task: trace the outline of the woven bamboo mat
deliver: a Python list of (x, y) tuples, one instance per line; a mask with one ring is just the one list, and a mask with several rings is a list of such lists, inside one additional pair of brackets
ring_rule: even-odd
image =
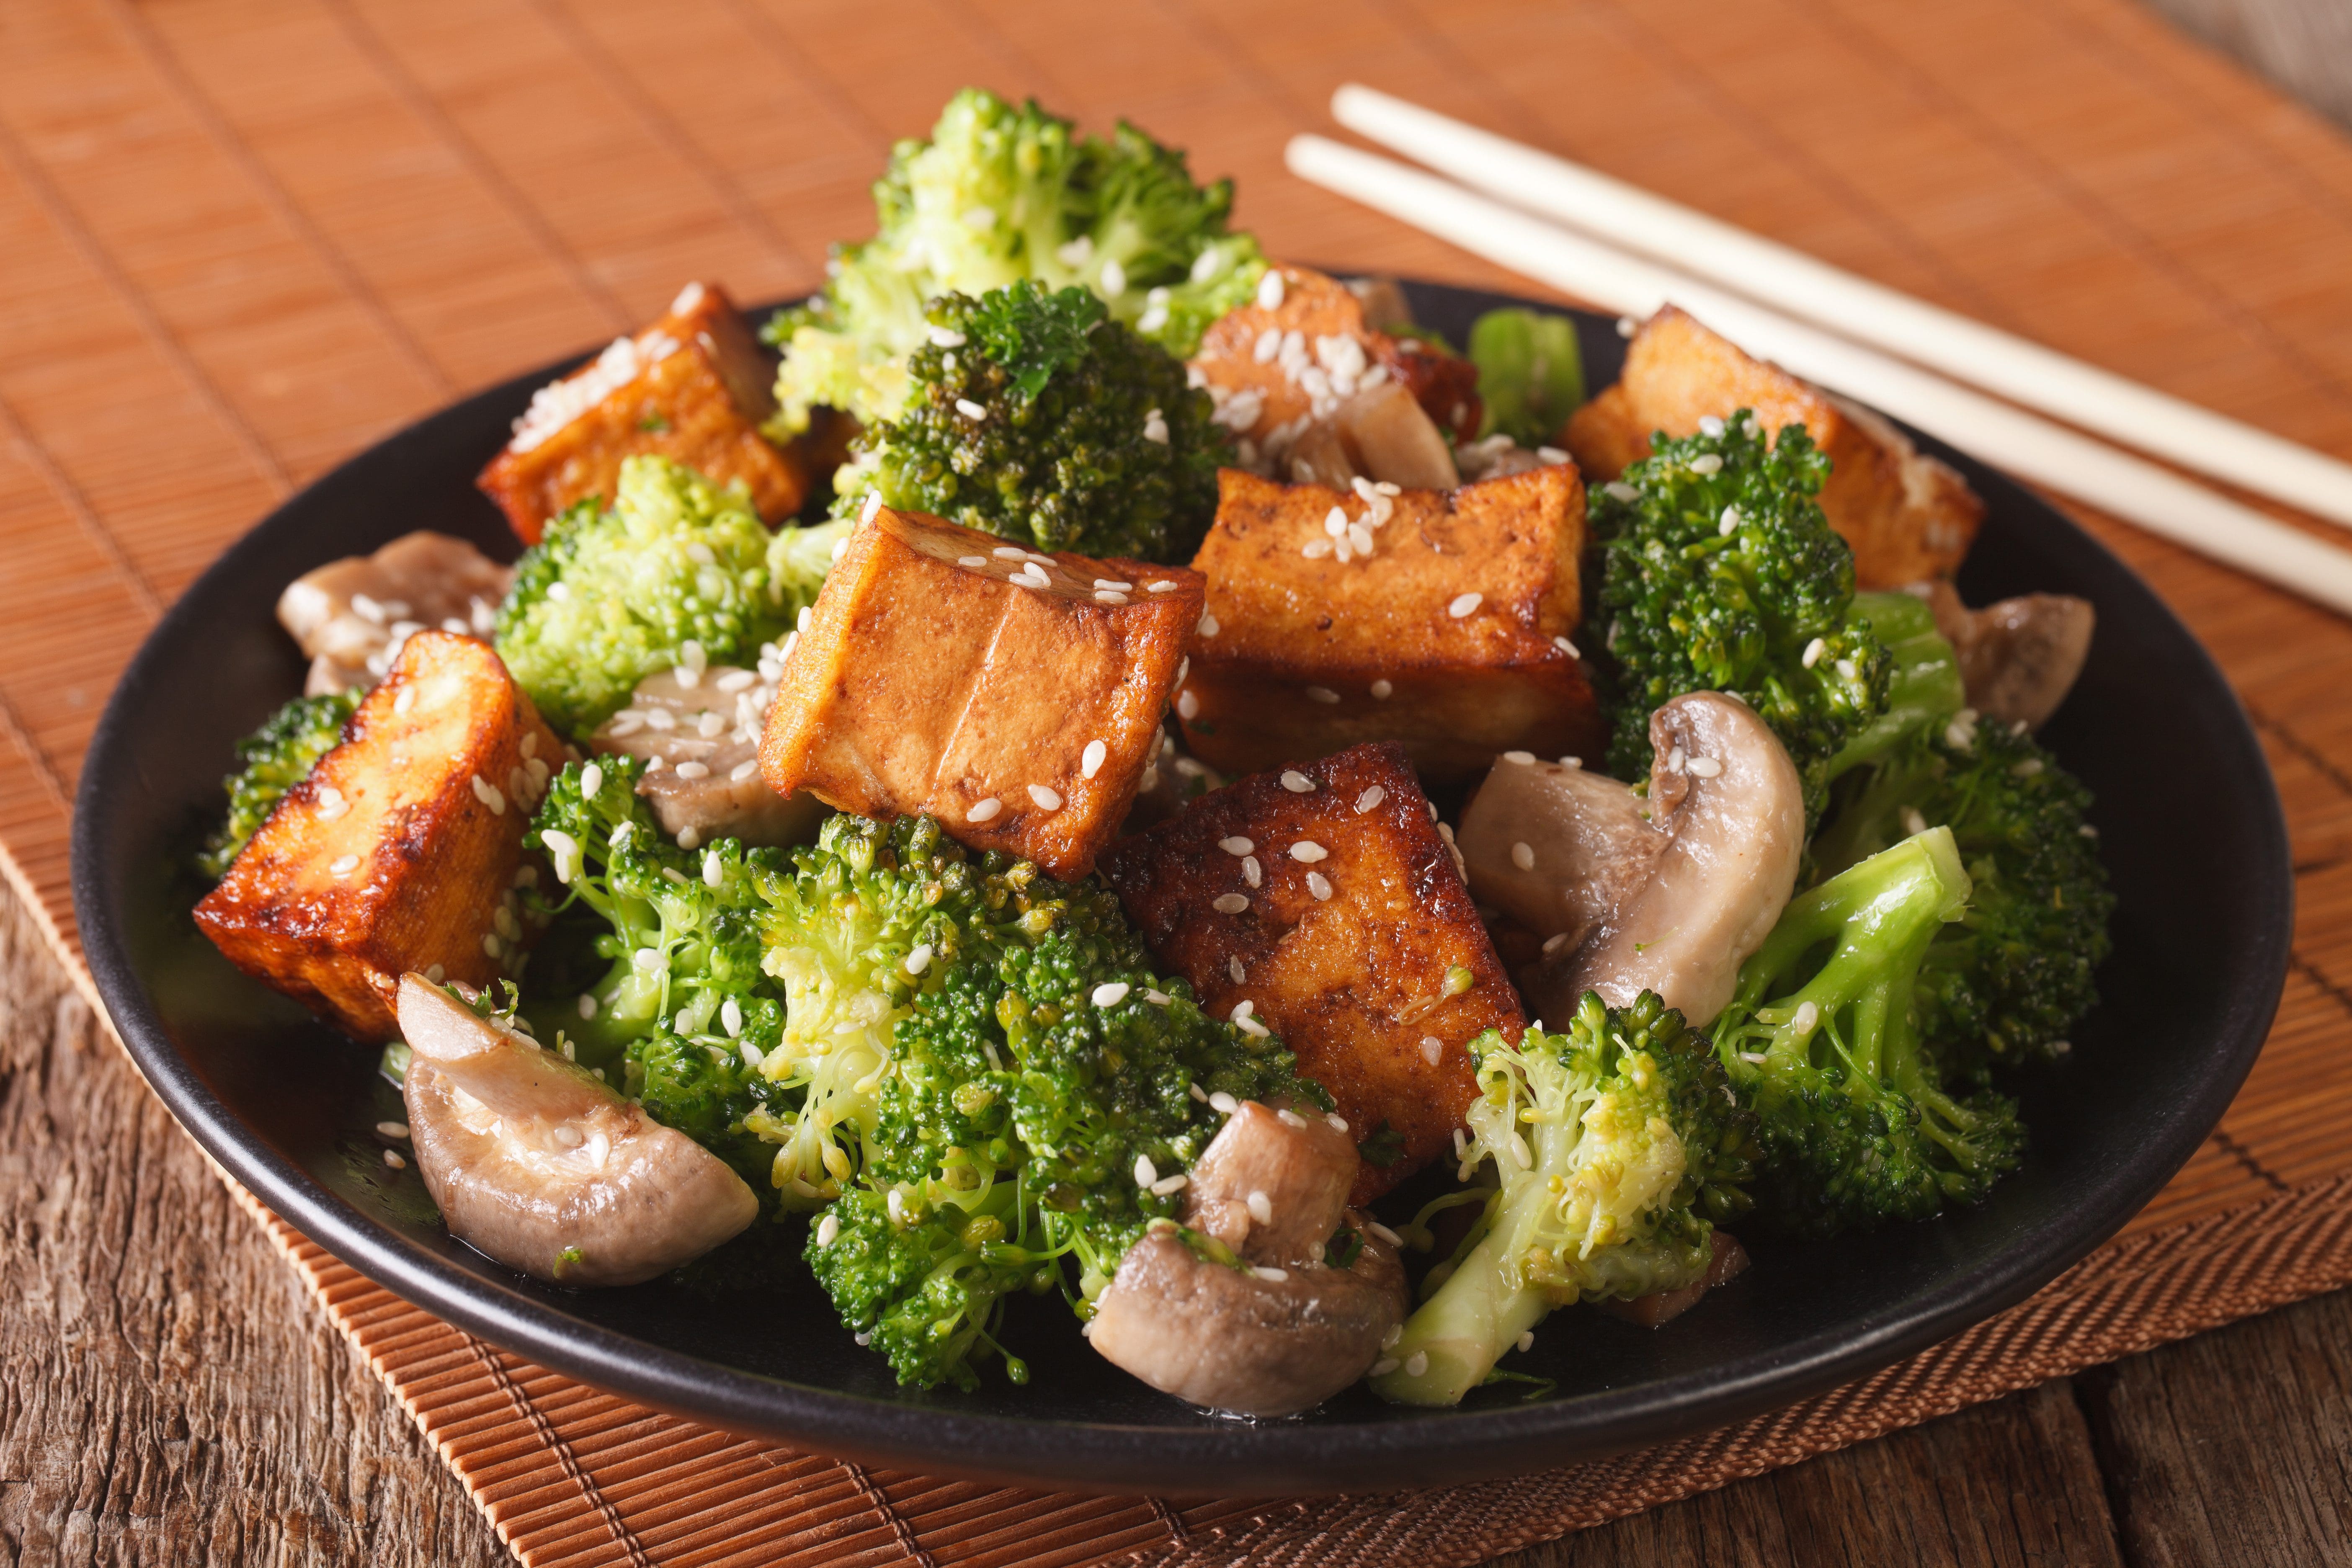
[[(1100, 127), (1125, 113), (1242, 184), (1241, 216), (1276, 252), (1507, 287), (1500, 274), (1283, 175), (1279, 145), (1354, 78), (1548, 144), (1843, 264), (2349, 458), (2352, 442), (2352, 142), (2119, 0), (1392, 0), (1368, 5), (962, 0), (9, 0), (0, 26), (0, 561), (16, 591), (0, 635), (0, 862), (79, 977), (67, 878), (68, 807), (84, 745), (115, 675), (160, 611), (224, 544), (296, 485), (452, 396), (650, 318), (686, 277), (717, 277), (748, 299), (813, 287), (829, 239), (867, 231), (867, 187), (892, 137), (917, 133), (968, 79), (1041, 98)], [(2221, 1130), (2126, 1234), (2024, 1305), (1874, 1378), (1794, 1408), (1671, 1447), (1538, 1478), (1424, 1496), (1184, 1505), (1004, 1492), (801, 1456), (646, 1412), (498, 1352), (377, 1289), (255, 1205), (256, 1216), (528, 1563), (1465, 1563), (1749, 1475), (2352, 1280), (2352, 625), (2089, 516), (2214, 649), (2255, 717), (2287, 803), (2300, 899), (2294, 964), (2273, 1037)]]

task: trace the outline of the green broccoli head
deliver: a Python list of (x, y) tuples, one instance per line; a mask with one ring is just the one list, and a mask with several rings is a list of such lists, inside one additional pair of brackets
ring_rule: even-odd
[(1586, 1298), (1627, 1300), (1696, 1283), (1711, 1263), (1713, 1225), (1745, 1213), (1755, 1148), (1751, 1121), (1730, 1093), (1716, 1054), (1652, 993), (1615, 1010), (1590, 993), (1563, 1033), (1530, 1029), (1516, 1047), (1491, 1031), (1474, 1043), (1481, 1095), (1469, 1110), (1465, 1169), (1491, 1160), (1498, 1183), (1482, 1218), (1454, 1258), (1430, 1276), (1435, 1290), (1414, 1313), (1370, 1379), (1376, 1393), (1404, 1404), (1453, 1405), (1486, 1379), (1501, 1355), (1554, 1309)]
[(1820, 814), (1828, 764), (1885, 706), (1893, 660), (1868, 623), (1853, 613), (1853, 558), (1813, 500), (1829, 468), (1801, 426), (1789, 425), (1774, 442), (1744, 408), (1707, 432), (1679, 439), (1657, 437), (1654, 453), (1592, 494), (1593, 525), (1604, 552), (1597, 599), (1607, 626), (1600, 661), (1612, 700), (1612, 770), (1630, 779), (1648, 772), (1648, 717), (1658, 705), (1687, 691), (1711, 689), (1736, 693), (1772, 726), (1806, 782), (1810, 817)]
[(1904, 835), (1928, 826), (1948, 826), (1974, 888), (1966, 912), (1937, 935), (1921, 965), (1916, 993), (1921, 1029), (1958, 1071), (2063, 1054), (2074, 1025), (2096, 1003), (2095, 969), (2112, 949), (2108, 926), (2115, 902), (2087, 816), (2091, 793), (2029, 736), (1961, 710), (1914, 733), (1877, 763), (1842, 782), (1813, 851), (1822, 870), (1837, 871)]
[(1189, 560), (1215, 514), (1217, 468), (1226, 448), (1207, 393), (1190, 387), (1183, 364), (1108, 317), (1099, 299), (1077, 287), (1051, 293), (1026, 279), (976, 298), (948, 294), (930, 306), (931, 338), (908, 362), (913, 391), (897, 421), (867, 428), (859, 454), (837, 482), (836, 513), (853, 516), (870, 492), (895, 508), (928, 512), (1045, 549), (1171, 562)]
[(764, 881), (781, 873), (780, 853), (722, 838), (697, 851), (681, 850), (660, 829), (635, 787), (645, 768), (642, 759), (614, 755), (568, 765), (551, 780), (524, 843), (545, 855), (563, 892), (557, 931), (577, 920), (591, 931), (592, 962), (603, 965), (575, 994), (548, 995), (544, 984), (525, 1009), (542, 1039), (562, 1031), (582, 1061), (596, 1066), (659, 1034), (728, 1057), (755, 1061), (780, 1041), (784, 1025), (784, 993), (763, 967)]
[(1584, 401), (1584, 381), (1580, 345), (1573, 318), (1553, 312), (1510, 306), (1485, 312), (1474, 322), (1467, 342), (1467, 355), (1478, 370), (1477, 388), (1483, 412), (1478, 436), (1507, 435), (1520, 447), (1532, 447), (1553, 441), (1575, 408)]
[[(1323, 1100), (1281, 1047), (1203, 1015), (1181, 983), (1160, 980), (1112, 893), (1097, 882), (1059, 884), (999, 855), (970, 856), (922, 817), (888, 827), (845, 817), (803, 864), (803, 901), (791, 917), (798, 947), (787, 967), (814, 966), (888, 1017), (886, 1043), (856, 1042), (867, 1088), (858, 1113), (862, 1160), (812, 1231), (808, 1259), (848, 1323), (887, 1356), (902, 1382), (975, 1385), (972, 1359), (991, 1348), (1004, 1300), (1017, 1289), (1060, 1290), (1084, 1313), (1148, 1225), (1180, 1214), (1179, 1182), (1218, 1130), (1212, 1098)], [(829, 936), (813, 929), (828, 915), (840, 929)]]
[(824, 291), (808, 305), (779, 313), (764, 334), (785, 351), (778, 383), (777, 434), (797, 434), (818, 405), (844, 409), (868, 422), (896, 418), (908, 388), (906, 358), (927, 339), (926, 301), (950, 291), (976, 295), (1029, 279), (1054, 289), (1080, 285), (1102, 298), (1114, 319), (1181, 357), (1192, 352), (1209, 323), (1252, 296), (1265, 264), (1253, 239), (1228, 232), (1231, 183), (1195, 184), (1182, 156), (1123, 121), (1109, 139), (1089, 138), (1032, 102), (1017, 107), (982, 89), (964, 89), (947, 104), (929, 140), (899, 142), (875, 193), (878, 232), (868, 241), (837, 248)]
[(198, 858), (199, 868), (213, 879), (223, 877), (252, 836), (268, 817), (284, 794), (308, 775), (319, 760), (341, 742), (343, 729), (365, 693), (362, 688), (292, 700), (274, 712), (255, 732), (236, 744), (239, 771), (223, 780), (229, 803), (224, 825), (210, 837)]
[(644, 455), (625, 460), (610, 508), (584, 500), (551, 521), (541, 542), (524, 553), (498, 619), (495, 646), (511, 673), (554, 728), (583, 738), (628, 700), (643, 678), (682, 663), (748, 663), (760, 645), (786, 632), (800, 609), (813, 602), (844, 524), (771, 534), (739, 490), (722, 489), (666, 458)]
[(1715, 1041), (1735, 1089), (1757, 1114), (1764, 1210), (1777, 1224), (1801, 1234), (1825, 1234), (1927, 1215), (1979, 1200), (2021, 1157), (2024, 1133), (2012, 1101), (1989, 1090), (1958, 1093), (1922, 1029), (1923, 963), (1940, 933), (1963, 916), (1972, 888), (1952, 830), (1939, 826), (1901, 841), (1792, 899), (1762, 945), (1742, 966), (1735, 996), (1713, 1026)]

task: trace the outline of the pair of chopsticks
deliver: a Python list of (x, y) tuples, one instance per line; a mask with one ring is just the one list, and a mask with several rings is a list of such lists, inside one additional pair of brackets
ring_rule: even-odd
[(2352, 465), (1873, 282), (1594, 171), (1368, 88), (1349, 84), (1334, 94), (1333, 115), (1345, 127), (1453, 177), (1449, 179), (1313, 134), (1295, 136), (1286, 152), (1291, 172), (1513, 270), (1623, 316), (1642, 320), (1671, 301), (1754, 355), (1889, 414), (2019, 475), (2346, 615), (2352, 615), (2352, 555), (2153, 463), (2029, 412), (2028, 407), (2352, 529)]

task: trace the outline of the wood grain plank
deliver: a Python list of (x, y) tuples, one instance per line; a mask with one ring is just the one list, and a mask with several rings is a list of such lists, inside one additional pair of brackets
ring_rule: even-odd
[(2337, 1292), (2084, 1374), (2076, 1381), (2097, 1447), (2125, 1552), (2135, 1568), (2338, 1568), (2352, 1562), (2352, 1293)]

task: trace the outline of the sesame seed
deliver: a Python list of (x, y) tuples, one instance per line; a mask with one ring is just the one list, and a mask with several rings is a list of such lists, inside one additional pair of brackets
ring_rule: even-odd
[(1502, 760), (1518, 765), (1532, 765), (1536, 760), (1532, 752), (1521, 750), (1506, 751), (1502, 755)]
[(1251, 1271), (1257, 1279), (1268, 1282), (1283, 1282), (1287, 1280), (1289, 1277), (1287, 1270), (1280, 1267), (1269, 1266), (1254, 1266)]
[(579, 1016), (585, 1020), (592, 1020), (597, 1016), (599, 1004), (592, 993), (583, 992), (578, 997), (576, 1005)]
[(1128, 595), (1112, 590), (1097, 590), (1093, 595), (1096, 602), (1108, 605), (1119, 606), (1128, 605), (1130, 601)]
[[(872, 522), (882, 508), (882, 500), (878, 491), (869, 491), (860, 510), (859, 520), (861, 526)], [(847, 541), (845, 537), (835, 543), (833, 560), (838, 561), (845, 549)]]
[(1277, 310), (1285, 300), (1286, 284), (1283, 274), (1276, 268), (1268, 268), (1262, 278), (1256, 291), (1255, 301), (1260, 310)]
[(402, 1170), (406, 1168), (406, 1160), (395, 1151), (386, 1148), (383, 1152), (383, 1159), (385, 1165), (394, 1170)]
[(1246, 972), (1239, 956), (1231, 956), (1228, 961), (1228, 973), (1230, 980), (1236, 984), (1246, 984)]
[(1180, 718), (1188, 721), (1198, 716), (1199, 705), (1196, 695), (1188, 689), (1180, 692), (1173, 706)]
[(1523, 1170), (1531, 1169), (1533, 1163), (1531, 1151), (1523, 1135), (1514, 1131), (1509, 1146), (1514, 1162)]
[(815, 1241), (819, 1247), (828, 1247), (837, 1238), (839, 1231), (839, 1220), (835, 1215), (828, 1213), (821, 1217), (816, 1229)]
[(698, 847), (700, 843), (700, 829), (691, 824), (678, 831), (675, 837), (678, 848), (690, 850)]
[(1000, 546), (993, 549), (991, 553), (997, 559), (1013, 561), (1025, 561), (1029, 553), (1020, 549), (1007, 546)]
[(1666, 771), (1678, 774), (1685, 773), (1686, 754), (1683, 747), (1677, 744), (1670, 750), (1665, 764)]
[(934, 954), (933, 947), (928, 943), (921, 943), (913, 948), (903, 962), (904, 968), (909, 975), (919, 975), (927, 970)]
[(1213, 903), (1213, 908), (1218, 912), (1227, 914), (1237, 914), (1245, 910), (1249, 906), (1249, 900), (1244, 894), (1229, 893), (1218, 897)]
[(1517, 1342), (1517, 1348), (1522, 1354), (1531, 1350), (1534, 1342), (1534, 1332), (1530, 1330), (1522, 1332)]
[(976, 802), (967, 809), (966, 819), (969, 824), (983, 824), (994, 819), (1002, 810), (1002, 802), (996, 797), (992, 795)]
[(1476, 611), (1483, 602), (1483, 595), (1474, 591), (1458, 595), (1446, 606), (1449, 616), (1456, 619), (1465, 618)]
[(1817, 636), (1808, 643), (1801, 656), (1801, 667), (1810, 669), (1814, 667), (1826, 650), (1825, 641)]
[(709, 776), (709, 771), (708, 765), (698, 761), (689, 761), (677, 763), (675, 770), (678, 777), (692, 780), (698, 780)]
[(1737, 531), (1740, 524), (1741, 517), (1738, 507), (1735, 504), (1727, 506), (1720, 516), (1719, 530), (1720, 536), (1728, 537)]
[(1363, 522), (1352, 522), (1348, 525), (1347, 533), (1349, 543), (1358, 555), (1368, 558), (1373, 553), (1374, 542), (1370, 529)]
[(1388, 699), (1393, 694), (1394, 689), (1393, 684), (1386, 679), (1381, 679), (1372, 682), (1370, 689), (1370, 694), (1374, 699), (1384, 700)]
[(1064, 803), (1063, 797), (1056, 790), (1045, 785), (1033, 784), (1026, 786), (1028, 795), (1035, 805), (1047, 812), (1059, 810)]
[(1315, 702), (1327, 705), (1337, 705), (1340, 700), (1340, 697), (1337, 692), (1320, 686), (1311, 686), (1306, 689), (1306, 696)]
[(1208, 1102), (1213, 1110), (1223, 1114), (1231, 1115), (1237, 1112), (1239, 1104), (1232, 1094), (1222, 1090), (1211, 1093)]
[(1157, 594), (1174, 591), (1179, 584), (1173, 580), (1160, 580), (1146, 584), (1146, 591)]
[(1689, 774), (1700, 778), (1713, 778), (1720, 775), (1722, 769), (1719, 760), (1708, 757), (1695, 757), (1688, 760), (1686, 766)]
[(1130, 984), (1124, 982), (1112, 982), (1100, 984), (1094, 988), (1090, 995), (1091, 1003), (1097, 1008), (1113, 1006), (1125, 1000), (1130, 993)]
[(1511, 848), (1510, 855), (1514, 865), (1520, 870), (1531, 871), (1534, 868), (1536, 857), (1531, 846), (1523, 841), (1514, 843)]
[(1582, 655), (1570, 639), (1564, 636), (1556, 636), (1553, 640), (1555, 646), (1573, 659), (1580, 660)]
[(580, 776), (580, 788), (583, 796), (593, 796), (600, 793), (604, 783), (604, 773), (600, 764), (593, 763), (583, 764)]
[(1328, 852), (1325, 847), (1311, 840), (1302, 840), (1293, 844), (1289, 851), (1291, 858), (1300, 862), (1311, 864), (1320, 862), (1328, 858)]
[(1541, 952), (1544, 956), (1552, 956), (1568, 943), (1570, 932), (1562, 931), (1546, 939), (1542, 945)]
[(959, 558), (959, 565), (968, 568), (983, 568), (988, 563), (988, 557), (980, 555), (966, 555)]
[(1152, 1187), (1160, 1178), (1156, 1167), (1148, 1155), (1139, 1154), (1133, 1168), (1133, 1173), (1137, 1185), (1147, 1189)]
[(958, 398), (954, 404), (958, 412), (969, 419), (975, 421), (985, 420), (986, 411), (982, 405), (968, 398)]
[(485, 955), (494, 960), (499, 959), (502, 945), (495, 932), (484, 933), (480, 944)]
[(1400, 1363), (1393, 1357), (1383, 1357), (1373, 1364), (1369, 1371), (1369, 1375), (1376, 1377), (1385, 1375), (1396, 1370)]
[(1250, 855), (1255, 847), (1254, 840), (1246, 837), (1234, 836), (1219, 840), (1219, 847), (1231, 855), (1238, 857)]
[(1082, 752), (1081, 762), (1081, 773), (1083, 777), (1091, 779), (1097, 773), (1107, 757), (1108, 750), (1104, 742), (1096, 740), (1088, 742)]
[(1172, 1003), (1172, 997), (1166, 994), (1154, 989), (1148, 988), (1142, 993), (1145, 1001), (1154, 1005), (1165, 1007)]
[(1332, 883), (1319, 872), (1309, 872), (1306, 879), (1308, 891), (1318, 901), (1328, 901), (1333, 894)]
[(480, 802), (489, 807), (493, 816), (502, 816), (506, 807), (506, 798), (502, 792), (495, 785), (483, 779), (479, 773), (474, 773), (471, 778), (472, 791)]
[(1318, 539), (1309, 542), (1301, 547), (1301, 555), (1307, 559), (1318, 560), (1331, 556), (1334, 549), (1332, 542), (1327, 539)]
[(1361, 815), (1371, 811), (1381, 805), (1386, 797), (1384, 786), (1375, 784), (1368, 788), (1358, 796), (1354, 807), (1356, 813)]
[(1902, 809), (1901, 817), (1906, 834), (1915, 836), (1926, 832), (1927, 825), (1923, 816), (1916, 807), (1906, 806)]
[(331, 874), (337, 877), (342, 877), (356, 869), (360, 863), (360, 858), (354, 854), (347, 854), (331, 862), (329, 868)]
[(1180, 1172), (1150, 1184), (1149, 1189), (1154, 1196), (1168, 1196), (1183, 1189), (1189, 1184), (1189, 1175)]
[(1421, 1053), (1427, 1063), (1433, 1067), (1438, 1065), (1443, 1052), (1443, 1043), (1436, 1036), (1426, 1036), (1420, 1042)]
[(1244, 857), (1241, 864), (1245, 882), (1253, 889), (1260, 888), (1263, 882), (1263, 873), (1261, 864), (1254, 855)]
[(378, 1121), (375, 1129), (379, 1136), (394, 1140), (405, 1140), (411, 1137), (411, 1130), (406, 1122), (395, 1121)]
[(1723, 466), (1721, 455), (1714, 453), (1703, 453), (1692, 459), (1688, 466), (1692, 472), (1704, 476), (1711, 476), (1720, 471)]
[(1234, 1005), (1230, 1014), (1230, 1021), (1238, 1024), (1250, 1016), (1255, 1011), (1255, 1002), (1244, 998)]
[(1204, 612), (1196, 626), (1200, 636), (1206, 637), (1214, 637), (1220, 633), (1221, 625), (1213, 612)]
[(1316, 787), (1314, 782), (1297, 770), (1286, 770), (1281, 774), (1280, 783), (1285, 789), (1295, 794), (1311, 793)]
[(1417, 1352), (1404, 1363), (1403, 1370), (1408, 1377), (1420, 1377), (1427, 1371), (1428, 1356), (1426, 1352)]
[(1349, 520), (1347, 514), (1342, 507), (1335, 505), (1329, 510), (1323, 522), (1324, 532), (1334, 540), (1346, 537), (1349, 527)]

